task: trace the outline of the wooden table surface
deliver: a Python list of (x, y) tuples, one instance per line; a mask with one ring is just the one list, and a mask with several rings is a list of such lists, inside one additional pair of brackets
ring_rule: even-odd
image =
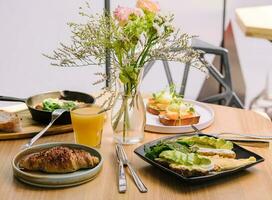
[(261, 38), (269, 40), (272, 40), (272, 5), (267, 6), (251, 7), (246, 8), (242, 8), (236, 9), (236, 14), (238, 23), (247, 36), (249, 36)]
[[(114, 145), (111, 128), (107, 119), (103, 135), (102, 145), (100, 149), (105, 161), (103, 168), (98, 177), (90, 182), (74, 187), (59, 189), (46, 189), (29, 186), (20, 182), (13, 177), (11, 163), (12, 159), (19, 149), (21, 145), (26, 143), (27, 139), (4, 141), (0, 141), (0, 199), (7, 200), (43, 200), (47, 199), (54, 200), (78, 199), (81, 200), (94, 199), (98, 200), (135, 199), (170, 199), (168, 200), (181, 199), (186, 200), (197, 199), (206, 200), (237, 199), (241, 200), (248, 199), (256, 200), (257, 199), (272, 199), (272, 156), (271, 147), (245, 147), (266, 158), (264, 162), (259, 164), (249, 169), (238, 174), (201, 184), (190, 185), (185, 183), (174, 177), (170, 176), (146, 163), (133, 153), (134, 149), (141, 144), (124, 147), (132, 164), (136, 169), (149, 190), (148, 193), (140, 193), (135, 186), (131, 177), (127, 175), (128, 185), (128, 191), (124, 194), (119, 194), (117, 187), (117, 163), (114, 151)], [(242, 133), (267, 134), (272, 134), (272, 124), (269, 120), (254, 112), (238, 109), (220, 106), (212, 105), (216, 115), (214, 124), (203, 132), (215, 132), (230, 131)], [(38, 143), (62, 141), (74, 142), (73, 133), (64, 134), (52, 136), (46, 136), (40, 139)], [(162, 134), (146, 133), (144, 143), (166, 135)]]

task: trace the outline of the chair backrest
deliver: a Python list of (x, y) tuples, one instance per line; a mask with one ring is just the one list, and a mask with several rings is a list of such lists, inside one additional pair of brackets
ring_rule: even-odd
[[(221, 56), (222, 64), (223, 67), (220, 72), (216, 67), (211, 64), (208, 64), (207, 67), (211, 76), (218, 82), (220, 89), (218, 89), (218, 94), (212, 95), (200, 100), (201, 101), (211, 103), (220, 103), (229, 106), (233, 106), (243, 108), (243, 104), (233, 90), (232, 85), (231, 73), (230, 68), (228, 56), (228, 51), (224, 48), (215, 46), (200, 40), (194, 39), (192, 42), (192, 48), (203, 51), (203, 56), (206, 54), (212, 54)], [(183, 97), (186, 89), (187, 81), (190, 69), (190, 63), (186, 63), (185, 66), (180, 88), (179, 95), (180, 93)], [(170, 70), (169, 64), (167, 60), (164, 60), (163, 63), (164, 68), (167, 79), (169, 85), (173, 84), (173, 79)], [(146, 65), (143, 77), (145, 77), (150, 70), (153, 65), (154, 65), (155, 61), (152, 61)], [(203, 60), (204, 63), (204, 57)]]

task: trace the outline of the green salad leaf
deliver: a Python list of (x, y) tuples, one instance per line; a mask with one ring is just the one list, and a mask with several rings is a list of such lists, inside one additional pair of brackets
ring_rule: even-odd
[(54, 99), (45, 99), (43, 102), (43, 110), (50, 111), (52, 111), (60, 108), (60, 105), (56, 102), (52, 100)]
[(62, 103), (64, 104), (60, 107), (67, 110), (70, 110), (76, 106), (75, 102), (71, 101), (67, 101)]
[(177, 150), (181, 152), (187, 153), (191, 152), (190, 151), (189, 147), (186, 146), (178, 143), (176, 141), (168, 140), (164, 141), (162, 140), (157, 144), (148, 148), (145, 148), (146, 156), (151, 159), (154, 160), (154, 159), (159, 157), (160, 153), (166, 150)]
[(43, 105), (43, 110), (49, 111), (51, 112), (57, 109), (63, 109), (70, 110), (76, 106), (75, 102), (71, 101), (62, 100), (50, 98), (46, 98), (48, 99), (44, 99), (42, 103)]

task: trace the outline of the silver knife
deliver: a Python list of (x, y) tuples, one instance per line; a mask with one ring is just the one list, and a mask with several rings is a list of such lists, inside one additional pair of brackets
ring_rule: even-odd
[(120, 159), (121, 155), (120, 157), (120, 152), (117, 146), (115, 147), (118, 163), (118, 187), (119, 193), (125, 193), (127, 189), (126, 174), (125, 176), (124, 165), (122, 159)]

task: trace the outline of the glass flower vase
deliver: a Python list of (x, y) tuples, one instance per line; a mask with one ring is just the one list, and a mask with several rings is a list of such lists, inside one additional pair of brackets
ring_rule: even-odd
[(118, 93), (114, 104), (112, 108), (111, 115), (111, 123), (114, 134), (114, 138), (115, 142), (123, 144), (134, 144), (140, 142), (144, 139), (144, 130), (146, 119), (144, 102), (140, 92), (137, 90), (133, 95), (129, 95), (123, 90), (124, 86), (121, 82), (119, 85), (120, 89)]

